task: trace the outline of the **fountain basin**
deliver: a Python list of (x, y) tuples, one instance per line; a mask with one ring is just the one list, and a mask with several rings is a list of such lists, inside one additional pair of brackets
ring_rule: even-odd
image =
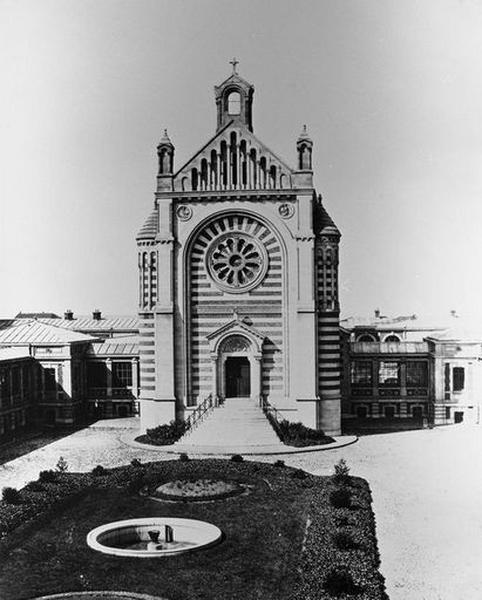
[[(222, 540), (222, 532), (218, 527), (210, 523), (193, 519), (153, 517), (132, 519), (108, 523), (93, 529), (87, 536), (87, 543), (90, 548), (103, 553), (117, 556), (147, 558), (170, 556), (194, 551), (214, 545)], [(165, 542), (164, 532), (166, 525), (171, 527), (174, 533), (172, 542)], [(155, 544), (152, 543), (152, 531), (160, 531), (159, 541)]]

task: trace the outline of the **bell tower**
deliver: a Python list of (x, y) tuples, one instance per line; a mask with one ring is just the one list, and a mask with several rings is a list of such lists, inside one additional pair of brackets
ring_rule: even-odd
[(215, 94), (217, 109), (217, 132), (228, 124), (239, 125), (247, 127), (250, 132), (253, 132), (252, 117), (252, 106), (254, 90), (254, 86), (246, 81), (238, 75), (236, 68), (238, 61), (234, 58), (230, 63), (234, 67), (231, 76), (218, 86), (215, 86)]

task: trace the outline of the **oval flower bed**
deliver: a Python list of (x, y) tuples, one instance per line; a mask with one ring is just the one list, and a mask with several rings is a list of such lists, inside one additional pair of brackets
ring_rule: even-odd
[(157, 487), (151, 495), (156, 498), (174, 501), (205, 501), (221, 499), (239, 495), (245, 491), (245, 487), (236, 482), (232, 481), (205, 479), (198, 479), (196, 480), (176, 480), (167, 482)]

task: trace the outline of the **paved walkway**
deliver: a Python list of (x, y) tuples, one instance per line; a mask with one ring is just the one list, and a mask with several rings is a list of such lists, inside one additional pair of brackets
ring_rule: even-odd
[[(356, 444), (326, 452), (284, 455), (285, 463), (318, 474), (332, 473), (333, 464), (343, 457), (347, 460), (353, 474), (365, 477), (371, 485), (377, 522), (377, 533), (382, 560), (381, 569), (387, 580), (387, 589), (391, 600), (480, 600), (482, 596), (482, 570), (480, 566), (482, 554), (482, 428), (459, 426), (362, 437)], [(99, 423), (6, 464), (0, 467), (0, 487), (7, 485), (18, 487), (37, 477), (40, 470), (54, 467), (60, 455), (64, 456), (71, 470), (87, 471), (98, 463), (108, 467), (127, 463), (135, 457), (143, 461), (168, 459), (169, 455), (146, 449), (127, 446), (120, 439), (130, 432), (126, 426), (135, 427), (135, 419)], [(267, 462), (277, 460), (279, 456), (258, 458)]]

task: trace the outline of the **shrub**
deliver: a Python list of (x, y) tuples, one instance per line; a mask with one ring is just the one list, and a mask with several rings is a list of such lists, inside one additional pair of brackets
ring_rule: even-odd
[(230, 460), (233, 462), (238, 463), (244, 462), (244, 460), (243, 456), (238, 454), (233, 454), (235, 455), (232, 455)]
[(345, 568), (339, 567), (334, 567), (326, 576), (324, 582), (324, 587), (331, 595), (338, 596), (342, 594), (356, 594), (359, 590), (355, 584), (351, 575)]
[(285, 463), (284, 461), (279, 459), (275, 461), (274, 466), (277, 467), (281, 468), (285, 467)]
[(335, 517), (335, 524), (339, 527), (344, 527), (350, 525), (350, 521), (348, 517), (345, 515), (340, 515)]
[(185, 453), (181, 453), (179, 456), (179, 460), (182, 462), (186, 462), (190, 460), (188, 455)]
[(171, 421), (170, 424), (161, 425), (151, 429), (146, 429), (146, 436), (140, 436), (139, 441), (156, 445), (171, 445), (181, 438), (187, 430), (187, 425), (183, 422), (179, 422)]
[(30, 492), (37, 492), (42, 491), (45, 489), (41, 482), (37, 481), (30, 481), (25, 487), (26, 490)]
[(307, 478), (308, 476), (308, 474), (304, 471), (301, 469), (295, 469), (297, 470), (293, 471), (292, 476), (293, 478), (303, 480)]
[(16, 488), (10, 487), (4, 487), (2, 490), (2, 500), (9, 504), (21, 504), (21, 499), (20, 492)]
[(107, 471), (103, 466), (99, 464), (92, 469), (92, 475), (96, 477), (102, 476), (106, 475)]
[(350, 490), (344, 487), (333, 489), (330, 493), (329, 499), (333, 507), (338, 508), (351, 508), (351, 500), (352, 494)]
[(341, 530), (336, 532), (333, 536), (333, 541), (339, 550), (347, 550), (354, 549), (358, 547), (358, 545), (353, 538), (350, 533)]
[(144, 486), (144, 476), (142, 472), (136, 472), (132, 478), (130, 478), (127, 487), (129, 491), (129, 492), (136, 493)]
[(52, 470), (44, 470), (39, 473), (39, 478), (40, 482), (45, 483), (53, 483), (57, 482), (58, 478), (56, 472)]
[(140, 460), (136, 458), (135, 458), (131, 460), (131, 466), (138, 468), (142, 466), (142, 464)]
[(68, 471), (68, 464), (64, 457), (60, 456), (56, 464), (56, 471), (60, 472), (61, 473)]
[(300, 422), (295, 423), (283, 420), (276, 424), (275, 428), (281, 439), (285, 444), (297, 447), (316, 445), (321, 445), (333, 442), (333, 438), (326, 436), (322, 430), (315, 430), (307, 427)]
[(350, 470), (345, 461), (342, 457), (339, 462), (334, 465), (334, 470), (333, 481), (338, 485), (347, 485), (350, 481)]

